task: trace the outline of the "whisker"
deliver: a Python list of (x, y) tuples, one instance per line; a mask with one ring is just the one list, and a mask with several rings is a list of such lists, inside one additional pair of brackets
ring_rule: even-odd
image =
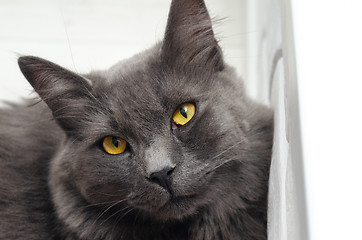
[(115, 202), (109, 206), (104, 210), (101, 211), (101, 215), (100, 213), (97, 218), (94, 221), (92, 225), (93, 228), (93, 226), (105, 213), (118, 204), (123, 202), (127, 200), (125, 199), (122, 200), (120, 200)]
[(68, 31), (67, 31), (65, 19), (62, 11), (60, 9), (61, 18), (62, 16), (63, 24), (64, 28), (67, 39), (67, 41), (71, 57), (74, 69), (78, 72), (76, 67), (75, 64), (72, 50), (69, 37)]
[(232, 161), (237, 161), (237, 159), (229, 159), (225, 161), (218, 164), (210, 170), (207, 172), (211, 172), (214, 171), (224, 165), (231, 162)]
[(245, 141), (246, 140), (240, 140), (240, 141), (234, 144), (228, 148), (218, 154), (214, 156), (210, 159), (208, 160), (211, 161), (219, 157), (230, 150), (234, 148)]
[[(116, 229), (116, 225), (117, 227), (119, 222), (122, 218), (123, 217), (119, 216), (115, 219), (117, 220), (113, 223), (113, 226), (111, 231), (111, 235), (115, 240), (116, 238), (115, 236), (114, 238), (114, 233)], [(120, 239), (122, 239), (121, 237)]]
[(114, 216), (120, 213), (125, 210), (129, 210), (124, 214), (123, 214), (121, 218), (122, 218), (131, 211), (135, 209), (130, 206), (127, 206), (122, 209), (117, 211), (110, 216), (100, 223), (100, 225), (101, 225)]
[(112, 201), (102, 202), (98, 203), (90, 204), (83, 206), (78, 207), (77, 209), (85, 209), (91, 207), (98, 206), (107, 205), (108, 207), (108, 204), (113, 204), (117, 202), (118, 201), (114, 200)]

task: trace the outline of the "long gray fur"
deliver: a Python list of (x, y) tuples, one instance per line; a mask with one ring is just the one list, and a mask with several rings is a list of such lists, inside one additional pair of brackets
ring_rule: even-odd
[[(240, 240), (255, 239), (262, 240), (267, 238), (266, 231), (267, 193), (273, 128), (272, 111), (254, 102), (247, 97), (241, 82), (237, 77), (233, 69), (224, 63), (221, 51), (214, 36), (209, 15), (202, 0), (173, 0), (164, 40), (150, 49), (117, 64), (106, 71), (94, 72), (80, 76), (44, 59), (28, 56), (20, 57), (18, 62), (21, 70), (42, 100), (0, 110), (0, 239), (219, 239)], [(184, 102), (193, 102), (196, 106), (196, 114), (189, 123), (172, 131), (171, 120), (173, 112)], [(125, 139), (129, 145), (128, 151), (119, 155), (110, 155), (102, 150), (101, 141), (105, 136), (116, 136)], [(171, 192), (148, 179), (149, 171), (167, 165), (175, 167), (171, 177)]]

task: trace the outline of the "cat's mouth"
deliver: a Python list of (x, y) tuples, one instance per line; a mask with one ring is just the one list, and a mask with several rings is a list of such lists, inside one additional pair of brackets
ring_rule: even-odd
[(196, 193), (191, 195), (185, 196), (170, 196), (170, 199), (157, 209), (157, 211), (152, 211), (151, 214), (158, 218), (162, 220), (176, 219), (181, 219), (187, 216), (189, 216), (195, 213), (198, 205), (197, 202), (197, 197)]
[(198, 194), (182, 195), (177, 195), (164, 191), (162, 193), (158, 193), (157, 197), (151, 193), (146, 197), (134, 196), (130, 199), (129, 204), (136, 208), (141, 210), (148, 214), (161, 220), (177, 219), (181, 219), (187, 216), (191, 215), (195, 212), (198, 205)]
[[(197, 174), (203, 177), (198, 176), (196, 180), (186, 181), (192, 177), (181, 178), (179, 175), (175, 175), (170, 181), (166, 181), (162, 184), (155, 180), (151, 181), (147, 178), (146, 183), (142, 181), (135, 185), (128, 196), (128, 204), (133, 207), (161, 220), (176, 219), (174, 220), (181, 219), (188, 216), (196, 214), (198, 209), (208, 203), (210, 199), (204, 197), (206, 192), (210, 191), (208, 182), (212, 173), (208, 174)], [(203, 173), (204, 169), (199, 170)]]

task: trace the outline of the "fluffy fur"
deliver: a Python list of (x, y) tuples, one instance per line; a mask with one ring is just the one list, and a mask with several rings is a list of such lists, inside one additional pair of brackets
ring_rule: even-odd
[[(268, 181), (273, 128), (271, 111), (249, 99), (233, 69), (224, 63), (221, 51), (214, 37), (210, 19), (203, 0), (173, 0), (164, 40), (152, 48), (114, 66), (107, 71), (78, 75), (48, 61), (35, 57), (27, 56), (19, 58), (19, 68), (41, 98), (41, 102), (0, 110), (0, 239), (205, 239), (266, 239), (266, 218)], [(189, 123), (176, 129), (171, 128), (171, 116), (178, 106), (187, 101), (196, 105), (196, 114)], [(101, 148), (101, 140), (108, 135), (124, 138), (129, 144), (128, 151), (119, 155), (109, 155)], [(150, 180), (150, 166), (155, 167), (172, 165), (174, 169), (169, 178), (171, 191)]]

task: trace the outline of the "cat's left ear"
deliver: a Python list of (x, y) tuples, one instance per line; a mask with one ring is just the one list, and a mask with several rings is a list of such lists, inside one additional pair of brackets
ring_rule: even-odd
[(203, 0), (173, 0), (171, 4), (166, 31), (162, 47), (162, 57), (165, 63), (166, 64), (176, 68), (189, 67), (195, 67), (209, 71), (221, 71), (224, 67), (222, 52), (214, 36), (211, 19)]
[(86, 106), (92, 106), (92, 98), (95, 98), (92, 94), (92, 88), (86, 79), (79, 75), (57, 65), (51, 62), (37, 57), (29, 56), (23, 56), (18, 59), (18, 64), (23, 74), (42, 99), (48, 105), (52, 112), (55, 119), (64, 130), (70, 134), (80, 125), (83, 115), (79, 112)]

